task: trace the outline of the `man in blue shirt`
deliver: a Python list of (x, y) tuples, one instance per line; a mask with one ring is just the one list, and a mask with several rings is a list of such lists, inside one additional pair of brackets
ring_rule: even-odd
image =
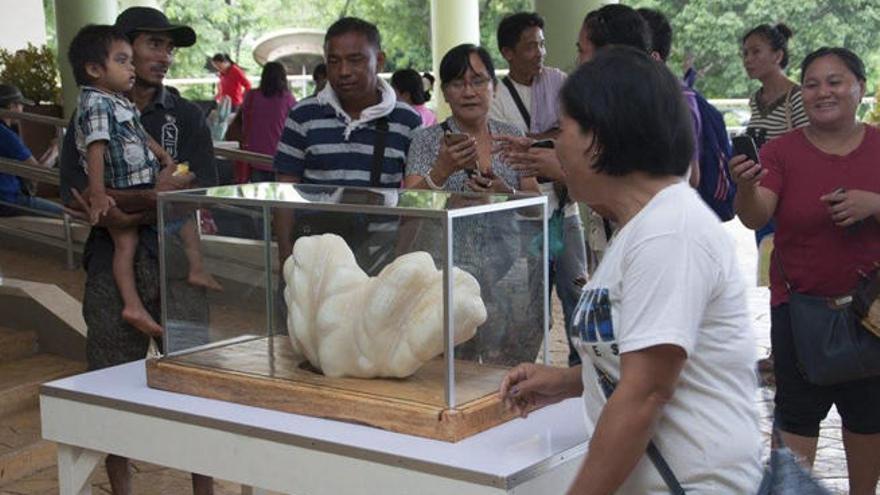
[[(7, 204), (0, 204), (0, 216), (10, 216), (27, 212), (9, 205), (10, 204), (27, 208), (53, 215), (60, 216), (62, 209), (59, 204), (45, 199), (29, 195), (23, 191), (20, 179), (15, 175), (0, 173), (0, 201)], [(12, 127), (18, 122), (9, 117), (0, 118), (0, 157), (22, 161), (30, 165), (37, 166), (49, 167), (56, 155), (54, 147), (38, 162)], [(16, 112), (22, 112), (25, 104), (33, 105), (32, 101), (26, 99), (17, 87), (9, 84), (0, 84), (0, 108)]]
[[(273, 161), (278, 181), (322, 185), (397, 188), (401, 186), (406, 158), (412, 134), (421, 124), (421, 118), (411, 108), (397, 100), (393, 87), (377, 76), (384, 64), (380, 35), (375, 25), (357, 18), (347, 17), (335, 22), (326, 33), (324, 47), (328, 85), (316, 95), (305, 99), (290, 111)], [(291, 254), (292, 246), (293, 218), (288, 210), (278, 215), (277, 230), (280, 257), (282, 262)], [(371, 236), (369, 243), (388, 245), (388, 239)], [(363, 226), (361, 233), (377, 230), (377, 222)], [(351, 225), (346, 225), (352, 218), (340, 218), (339, 224), (351, 232)], [(300, 218), (297, 230), (302, 230), (305, 220)]]

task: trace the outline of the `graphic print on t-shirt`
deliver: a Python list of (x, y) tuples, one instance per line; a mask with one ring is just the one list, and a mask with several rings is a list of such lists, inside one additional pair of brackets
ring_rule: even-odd
[(575, 313), (575, 318), (570, 329), (572, 338), (577, 338), (586, 343), (611, 342), (615, 340), (609, 292), (607, 288), (587, 289), (583, 294)]
[[(613, 322), (612, 309), (608, 288), (585, 289), (576, 309), (574, 318), (570, 330), (570, 335), (573, 341), (579, 341), (583, 344), (590, 347), (596, 357), (601, 357), (606, 351), (615, 356), (619, 354)], [(606, 345), (604, 350), (600, 349), (600, 344), (610, 344), (610, 348)]]

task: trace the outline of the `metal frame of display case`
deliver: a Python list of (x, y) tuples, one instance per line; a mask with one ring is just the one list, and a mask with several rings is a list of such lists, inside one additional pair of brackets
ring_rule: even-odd
[[(272, 267), (271, 209), (280, 207), (301, 210), (440, 219), (444, 235), (443, 254), (444, 349), (445, 381), (444, 385), (446, 406), (452, 408), (456, 407), (453, 317), (450, 300), (453, 279), (452, 244), (455, 219), (494, 212), (511, 211), (519, 208), (540, 206), (543, 237), (542, 253), (543, 291), (542, 297), (544, 306), (542, 328), (544, 344), (542, 358), (545, 363), (549, 362), (549, 274), (547, 267), (548, 251), (548, 225), (547, 198), (542, 195), (507, 195), (418, 190), (401, 190), (412, 193), (479, 198), (509, 198), (505, 200), (482, 205), (458, 207), (452, 209), (403, 207), (365, 204), (346, 204), (308, 200), (296, 189), (368, 191), (381, 194), (388, 193), (388, 189), (341, 186), (323, 186), (288, 183), (256, 183), (237, 186), (224, 186), (202, 189), (194, 189), (159, 193), (157, 200), (158, 211), (164, 212), (164, 208), (169, 202), (202, 204), (209, 202), (213, 205), (260, 207), (262, 212), (265, 260), (266, 267)], [(272, 199), (207, 195), (209, 191), (230, 188), (258, 188), (267, 184), (281, 184), (300, 198)], [(158, 219), (160, 271), (161, 318), (163, 327), (167, 328), (167, 304), (165, 234), (165, 214), (160, 214)], [(273, 277), (271, 269), (267, 268), (266, 308), (268, 312), (266, 334), (270, 337), (275, 331)], [(168, 352), (169, 356), (188, 354), (207, 347), (202, 346), (196, 349)], [(167, 331), (163, 337), (165, 349), (169, 349)], [(269, 338), (270, 347), (274, 341)]]

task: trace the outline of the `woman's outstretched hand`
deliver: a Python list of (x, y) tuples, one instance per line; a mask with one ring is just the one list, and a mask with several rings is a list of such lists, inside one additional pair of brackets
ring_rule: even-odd
[(583, 390), (580, 373), (581, 367), (565, 368), (558, 368), (532, 363), (523, 363), (508, 371), (500, 386), (500, 394), (506, 408), (515, 412), (524, 418), (532, 411), (541, 407), (559, 402), (567, 398), (575, 397), (581, 394)]

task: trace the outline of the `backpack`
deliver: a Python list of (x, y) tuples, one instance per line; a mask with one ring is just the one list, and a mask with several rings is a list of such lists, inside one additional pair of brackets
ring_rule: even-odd
[(732, 153), (731, 143), (722, 114), (703, 97), (699, 92), (692, 90), (695, 95), (702, 126), (699, 141), (700, 151), (699, 155), (700, 177), (698, 192), (707, 205), (717, 214), (722, 221), (731, 220), (735, 215), (733, 204), (734, 197), (736, 193), (736, 186), (731, 177), (728, 167), (728, 163)]

